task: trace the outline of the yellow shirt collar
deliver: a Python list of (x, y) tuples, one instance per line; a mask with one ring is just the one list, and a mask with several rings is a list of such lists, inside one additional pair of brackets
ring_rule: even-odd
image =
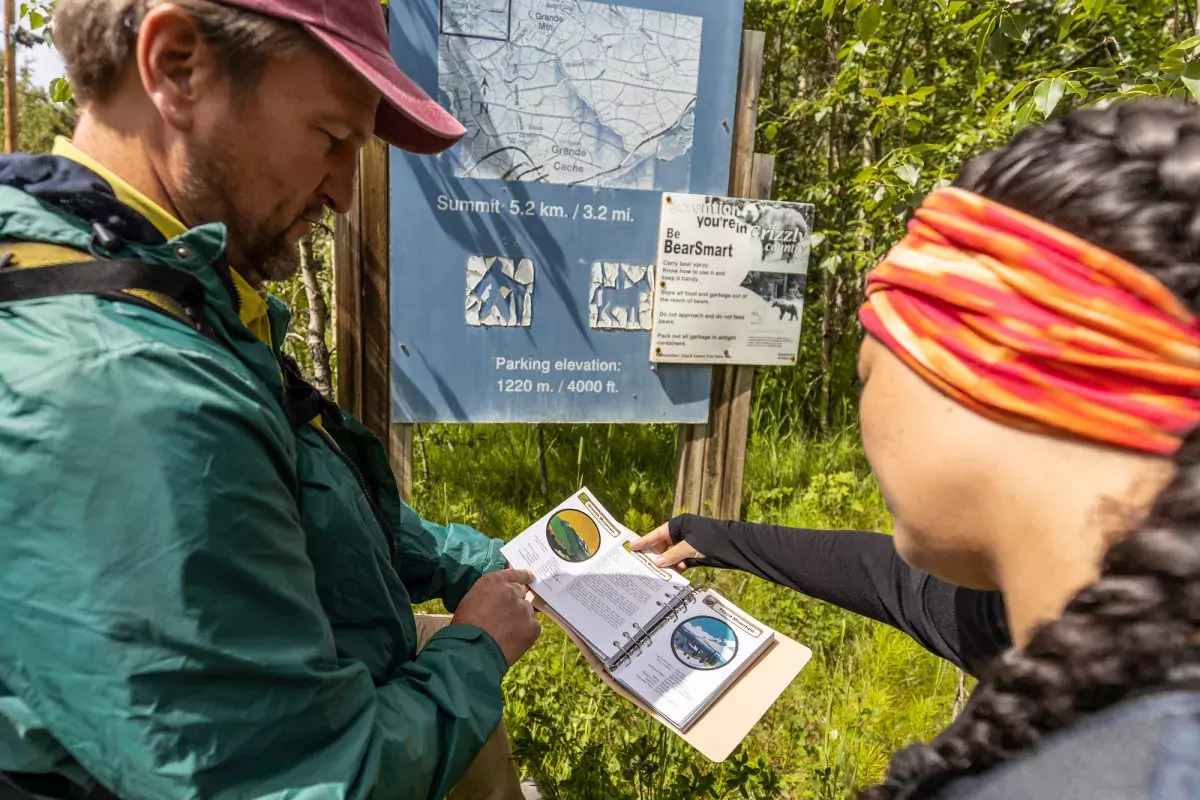
[[(57, 137), (52, 153), (78, 163), (99, 175), (110, 185), (119, 201), (142, 215), (167, 239), (178, 237), (187, 231), (187, 227), (174, 216), (112, 171), (85, 153), (64, 137)], [(231, 268), (230, 275), (239, 297), (240, 316), (243, 323), (264, 343), (271, 345), (272, 339), (265, 299), (236, 270)]]

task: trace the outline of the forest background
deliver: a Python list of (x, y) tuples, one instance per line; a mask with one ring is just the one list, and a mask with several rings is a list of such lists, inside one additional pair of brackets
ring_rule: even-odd
[[(861, 333), (855, 319), (865, 272), (900, 234), (910, 209), (932, 188), (952, 180), (966, 157), (1007, 140), (1017, 130), (1079, 106), (1133, 96), (1200, 98), (1200, 15), (1191, 3), (1086, 0), (746, 0), (745, 26), (767, 33), (756, 151), (776, 154), (775, 197), (815, 204), (817, 219), (805, 301), (802, 345), (798, 365), (757, 371), (743, 508), (745, 519), (821, 529), (889, 530), (890, 522), (857, 440), (855, 357)], [(506, 717), (522, 772), (539, 783), (546, 798), (585, 800), (716, 798), (840, 798), (880, 776), (892, 751), (913, 739), (929, 737), (950, 720), (966, 689), (958, 672), (890, 629), (742, 574), (710, 572), (704, 576), (751, 613), (813, 647), (815, 659), (729, 761), (715, 766), (602, 687), (561, 632), (551, 629), (506, 679)], [(500, 537), (510, 538), (579, 485), (587, 484), (633, 529), (648, 530), (670, 514), (673, 491), (675, 432), (673, 426), (590, 426), (428, 425), (417, 429), (413, 504), (429, 519), (463, 521)], [(332, 238), (326, 228), (302, 243), (302, 273), (271, 288), (296, 310), (287, 348), (321, 388), (332, 394), (337, 355), (332, 332)], [(73, 125), (75, 108), (65, 79), (36, 87), (27, 72), (19, 78), (20, 149), (42, 153)], [(21, 3), (23, 23), (33, 36), (52, 37), (53, 3)]]

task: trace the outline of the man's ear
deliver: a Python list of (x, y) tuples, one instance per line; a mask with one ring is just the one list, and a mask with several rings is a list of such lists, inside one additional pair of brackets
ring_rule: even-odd
[(213, 49), (205, 42), (194, 19), (183, 9), (171, 3), (154, 6), (144, 17), (139, 29), (136, 47), (137, 63), (143, 87), (152, 103), (167, 124), (179, 130), (190, 130), (194, 122), (195, 105), (206, 93), (214, 90), (219, 68)]

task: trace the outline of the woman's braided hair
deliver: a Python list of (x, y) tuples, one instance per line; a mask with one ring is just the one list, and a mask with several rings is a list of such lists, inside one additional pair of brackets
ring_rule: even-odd
[[(963, 713), (933, 741), (909, 746), (894, 756), (883, 784), (862, 791), (861, 800), (896, 800), (922, 796), (954, 777), (983, 770), (1027, 751), (1040, 738), (1071, 723), (1077, 716), (1107, 707), (1138, 690), (1196, 682), (1200, 674), (1200, 429), (1192, 430), (1175, 457), (1176, 473), (1135, 531), (1106, 552), (1099, 579), (1076, 594), (1058, 619), (1039, 626), (1025, 647), (1004, 653), (986, 672)], [(1076, 112), (1018, 135), (1007, 147), (977, 157), (966, 166), (956, 184), (1072, 232), (1146, 269), (1192, 307), (1200, 311), (1200, 109), (1179, 102), (1143, 100)]]

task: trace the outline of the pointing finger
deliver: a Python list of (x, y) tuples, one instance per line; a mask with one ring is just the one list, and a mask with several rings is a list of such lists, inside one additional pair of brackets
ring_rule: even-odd
[(686, 542), (680, 542), (654, 558), (655, 564), (661, 567), (672, 567), (686, 559), (691, 558), (703, 557), (696, 549)]
[(650, 533), (643, 536), (631, 544), (631, 549), (635, 551), (641, 551), (648, 548), (655, 550), (665, 548), (670, 542), (669, 523), (664, 523)]

